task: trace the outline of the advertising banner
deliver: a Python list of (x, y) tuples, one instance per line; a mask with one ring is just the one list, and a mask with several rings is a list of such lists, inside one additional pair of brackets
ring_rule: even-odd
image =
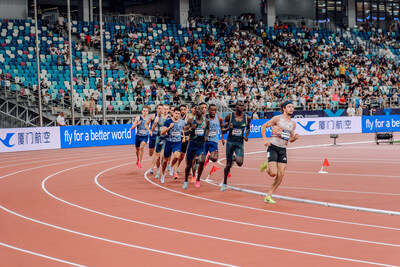
[(61, 148), (86, 147), (97, 146), (101, 146), (124, 145), (134, 144), (135, 138), (135, 131), (131, 131), (131, 124), (124, 124), (122, 125), (102, 125), (80, 126), (76, 126), (60, 127)]
[[(295, 132), (301, 135), (315, 135), (330, 134), (361, 133), (361, 117), (324, 117), (320, 118), (296, 118), (292, 119), (297, 123)], [(261, 127), (264, 123), (268, 121), (266, 118), (262, 120), (255, 120), (251, 121), (250, 131), (249, 138), (261, 138)], [(268, 128), (265, 136), (269, 137), (272, 129)]]
[(42, 128), (22, 128), (0, 129), (0, 152), (10, 152), (23, 151), (36, 150), (53, 149), (60, 148), (60, 132), (59, 127), (44, 127)]
[(379, 132), (400, 131), (400, 115), (393, 115), (389, 116), (363, 116), (362, 119), (362, 132), (364, 133)]
[(300, 118), (295, 120), (297, 124), (296, 129), (296, 133), (299, 133), (301, 135), (312, 135), (335, 134), (358, 133), (362, 133), (361, 121), (361, 117), (323, 117), (325, 118), (303, 119)]

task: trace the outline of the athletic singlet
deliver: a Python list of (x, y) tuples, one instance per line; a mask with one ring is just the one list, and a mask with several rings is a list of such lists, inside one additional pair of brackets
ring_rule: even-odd
[(290, 134), (293, 129), (293, 123), (290, 119), (290, 121), (285, 120), (280, 114), (278, 124), (272, 127), (270, 143), (274, 145), (279, 147), (286, 148), (287, 145), (290, 138)]
[(163, 116), (158, 116), (158, 122), (156, 126), (157, 132), (160, 137), (164, 137), (167, 135), (163, 134), (165, 135), (161, 135), (161, 130), (165, 123), (165, 122), (169, 117), (169, 116), (165, 118), (161, 117)]
[(164, 126), (168, 128), (171, 123), (174, 123), (174, 125), (168, 132), (168, 136), (167, 134), (166, 140), (170, 142), (181, 142), (182, 135), (184, 126), (186, 125), (186, 122), (180, 118), (178, 122), (175, 122), (171, 119), (167, 119)]
[(209, 128), (208, 141), (218, 143), (219, 141), (218, 135), (220, 126), (220, 123), (218, 115), (217, 114), (213, 120), (210, 119), (208, 114), (207, 113), (206, 118), (209, 119)]
[(243, 143), (243, 138), (244, 134), (247, 124), (247, 116), (245, 113), (241, 122), (237, 122), (235, 119), (234, 113), (231, 113), (230, 123), (234, 124), (233, 125), (233, 128), (230, 130), (229, 131), (227, 139), (227, 141), (232, 142), (236, 142)]
[[(153, 132), (153, 137), (158, 135), (159, 130), (158, 127), (155, 127), (154, 131)], [(155, 116), (153, 120), (150, 122), (150, 127), (148, 128), (152, 129), (154, 124), (155, 120), (158, 116)]]
[(148, 134), (148, 132), (146, 128), (145, 127), (146, 120), (141, 116), (140, 115), (139, 119), (141, 122), (141, 124), (137, 126), (137, 130), (136, 135), (139, 136), (147, 136)]
[(192, 141), (198, 143), (204, 143), (205, 138), (206, 126), (206, 120), (203, 116), (202, 119), (202, 123), (199, 124), (196, 120), (195, 118), (193, 121), (193, 125), (196, 125), (196, 129), (191, 132), (190, 133), (190, 141)]

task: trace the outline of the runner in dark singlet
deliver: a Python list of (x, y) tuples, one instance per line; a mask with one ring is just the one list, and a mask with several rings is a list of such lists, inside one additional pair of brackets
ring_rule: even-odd
[(207, 141), (208, 134), (209, 130), (209, 120), (204, 117), (203, 116), (202, 106), (198, 106), (196, 109), (195, 119), (189, 119), (185, 128), (185, 132), (189, 137), (190, 139), (187, 152), (186, 159), (185, 177), (185, 181), (182, 188), (186, 190), (188, 183), (188, 179), (191, 167), (196, 156), (198, 157), (198, 162), (199, 166), (198, 171), (195, 187), (200, 187), (200, 181), (204, 166), (206, 153), (205, 150), (205, 141)]
[[(188, 139), (185, 133), (182, 139), (182, 142), (181, 155), (177, 163), (176, 170), (177, 173), (179, 173), (179, 167), (181, 163), (184, 159), (187, 151), (188, 145)], [(181, 119), (185, 121), (186, 123), (188, 120), (188, 106), (184, 104), (183, 104), (179, 106), (179, 109), (181, 113)]]
[(228, 135), (226, 145), (226, 165), (224, 169), (224, 180), (221, 189), (222, 192), (226, 190), (227, 183), (227, 179), (231, 168), (233, 164), (233, 159), (234, 153), (236, 157), (235, 161), (238, 166), (242, 166), (244, 158), (244, 141), (248, 142), (248, 136), (250, 132), (250, 128), (251, 118), (244, 113), (244, 102), (239, 100), (236, 104), (236, 111), (227, 115), (225, 119), (223, 134), (228, 132)]

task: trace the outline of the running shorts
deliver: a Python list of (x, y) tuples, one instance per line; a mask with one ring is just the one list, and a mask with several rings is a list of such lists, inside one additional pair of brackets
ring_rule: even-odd
[(279, 147), (272, 144), (268, 147), (267, 153), (267, 157), (269, 162), (274, 162), (287, 164), (287, 159), (286, 148)]

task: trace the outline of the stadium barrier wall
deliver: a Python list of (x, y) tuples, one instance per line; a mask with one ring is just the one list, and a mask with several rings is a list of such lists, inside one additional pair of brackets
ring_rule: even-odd
[(400, 130), (400, 115), (392, 115), (388, 116), (365, 116), (361, 117), (362, 119), (362, 133), (383, 132), (388, 132), (392, 131), (395, 132), (399, 132)]
[[(128, 145), (133, 145), (135, 140), (135, 131), (130, 130), (132, 124), (124, 124), (122, 125), (72, 126), (60, 127), (26, 128), (0, 129), (0, 152), (5, 152), (68, 148), (99, 146)], [(385, 115), (382, 116), (341, 117), (301, 118), (292, 119), (296, 122), (296, 133), (303, 135), (314, 135), (360, 133), (383, 132), (393, 131), (400, 132), (400, 115)], [(266, 118), (259, 120), (253, 120), (250, 126), (250, 133), (249, 138), (261, 138), (261, 128), (264, 123), (268, 121)], [(269, 138), (271, 129), (267, 129), (267, 135)]]
[(0, 129), (0, 152), (12, 152), (21, 151), (40, 150), (60, 148), (60, 127), (39, 127), (37, 128), (22, 128)]
[(60, 127), (60, 132), (61, 148), (87, 147), (96, 146), (130, 145), (134, 144), (135, 138), (135, 132), (130, 129), (132, 125), (130, 124), (122, 124), (120, 125), (109, 125), (75, 126)]

